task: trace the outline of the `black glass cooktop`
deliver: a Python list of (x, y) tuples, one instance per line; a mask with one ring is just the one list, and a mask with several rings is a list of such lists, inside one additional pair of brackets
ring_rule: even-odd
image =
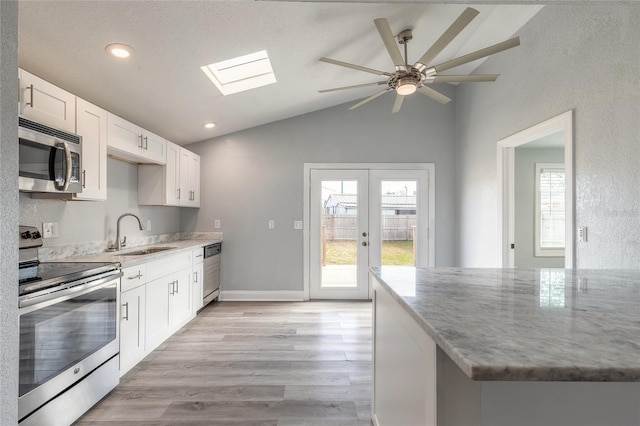
[(20, 296), (40, 291), (52, 287), (74, 282), (81, 279), (119, 269), (119, 264), (110, 262), (42, 262), (27, 268), (21, 268), (19, 286), (19, 294)]

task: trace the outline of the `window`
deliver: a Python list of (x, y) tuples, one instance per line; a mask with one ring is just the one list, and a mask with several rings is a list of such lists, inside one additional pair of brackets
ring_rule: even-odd
[(563, 257), (565, 245), (565, 172), (563, 163), (536, 163), (535, 168), (536, 199), (535, 204), (535, 257)]

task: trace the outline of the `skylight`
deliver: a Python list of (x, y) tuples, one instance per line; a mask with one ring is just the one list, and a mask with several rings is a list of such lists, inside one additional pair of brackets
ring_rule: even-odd
[(276, 80), (267, 52), (264, 50), (258, 52), (227, 60), (200, 67), (224, 96), (275, 83)]

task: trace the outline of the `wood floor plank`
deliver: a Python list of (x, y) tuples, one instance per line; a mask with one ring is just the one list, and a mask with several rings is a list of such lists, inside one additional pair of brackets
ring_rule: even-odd
[(370, 426), (371, 374), (371, 302), (323, 302), (219, 302), (209, 305), (197, 317), (167, 340), (122, 378), (119, 386), (77, 422), (78, 426), (94, 425), (99, 426), (152, 425), (167, 426), (207, 425), (212, 426)]

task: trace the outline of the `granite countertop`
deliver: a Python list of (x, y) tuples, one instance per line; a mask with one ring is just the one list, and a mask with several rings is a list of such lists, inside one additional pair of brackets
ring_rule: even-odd
[[(183, 250), (189, 250), (220, 242), (222, 241), (218, 239), (191, 239), (189, 240), (181, 240), (144, 245), (132, 247), (127, 247), (118, 252), (104, 252), (63, 258), (55, 260), (58, 262), (119, 262), (123, 268), (160, 259), (166, 256), (170, 256), (178, 253)], [(164, 250), (149, 254), (137, 255), (122, 255), (130, 252), (134, 252), (157, 247), (171, 247), (171, 250)]]
[(377, 267), (370, 270), (377, 279), (470, 379), (485, 381), (613, 381), (640, 382), (640, 271), (620, 270), (506, 269), (414, 268), (400, 267)]

